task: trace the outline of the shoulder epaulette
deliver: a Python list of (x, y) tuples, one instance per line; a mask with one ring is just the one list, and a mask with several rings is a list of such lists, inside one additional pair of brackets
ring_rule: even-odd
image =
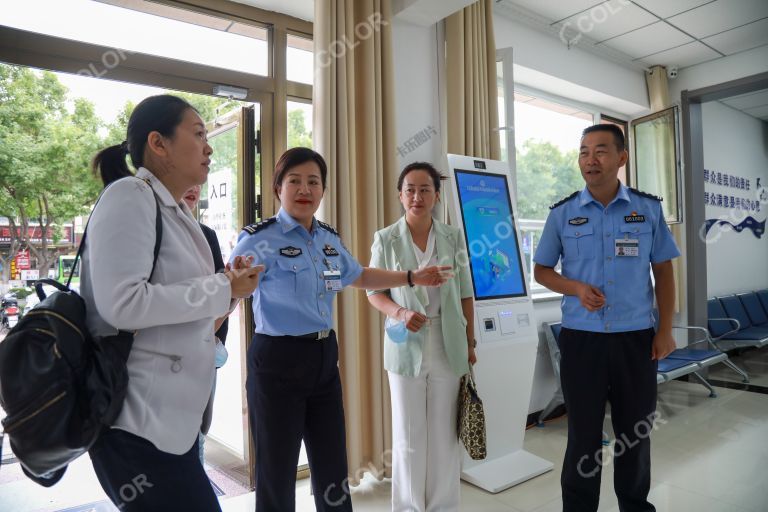
[(339, 236), (338, 232), (331, 226), (330, 225), (320, 221), (318, 221), (318, 225), (322, 228), (328, 231), (337, 236)]
[(243, 228), (243, 231), (246, 231), (250, 236), (262, 230), (277, 221), (276, 217), (271, 217), (260, 221), (260, 222), (248, 225)]
[(549, 207), (550, 209), (554, 209), (572, 199), (579, 194), (579, 191), (576, 191), (564, 198), (563, 198)]
[(640, 191), (634, 188), (630, 187), (628, 187), (629, 190), (638, 195), (647, 198), (659, 201), (663, 201), (663, 198), (654, 195), (646, 192)]

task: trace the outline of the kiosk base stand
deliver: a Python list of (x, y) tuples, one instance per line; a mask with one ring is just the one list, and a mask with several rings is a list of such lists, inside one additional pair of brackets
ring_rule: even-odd
[(477, 465), (462, 471), (461, 478), (466, 481), (491, 493), (497, 493), (549, 471), (553, 469), (553, 463), (532, 454), (524, 450), (519, 450), (514, 452)]
[(471, 460), (465, 455), (462, 465), (462, 479), (492, 493), (497, 493), (553, 469), (553, 464), (524, 450), (524, 438), (539, 340), (520, 238), (520, 230), (514, 214), (515, 209), (509, 192), (512, 188), (508, 165), (502, 162), (457, 155), (448, 155), (456, 223), (462, 230), (466, 243), (474, 293), (474, 326), (478, 362), (474, 370), (478, 393), (483, 403), (485, 416), (487, 459), (482, 461)]

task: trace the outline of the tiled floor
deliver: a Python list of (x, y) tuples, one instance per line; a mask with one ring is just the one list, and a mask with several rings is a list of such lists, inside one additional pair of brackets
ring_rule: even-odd
[[(659, 512), (768, 512), (768, 370), (768, 349), (748, 352), (732, 359), (750, 373), (752, 388), (748, 391), (717, 386), (718, 398), (710, 398), (703, 387), (694, 383), (676, 381), (660, 386), (659, 408), (662, 420), (652, 438), (652, 482), (651, 499)], [(491, 494), (462, 482), (462, 511), (493, 512), (553, 512), (562, 510), (559, 485), (559, 471), (566, 443), (566, 422), (564, 418), (526, 432), (525, 449), (553, 462), (556, 470), (495, 495)], [(61, 510), (79, 504), (100, 502), (104, 496), (95, 479), (87, 456), (72, 465), (61, 483), (50, 489), (45, 489), (20, 476), (17, 464), (4, 465), (0, 471), (0, 511), (24, 512)], [(355, 510), (361, 512), (381, 512), (390, 510), (390, 482), (367, 479), (352, 492)], [(619, 511), (612, 488), (612, 466), (603, 468), (600, 511)], [(246, 493), (235, 497), (221, 496), (221, 504), (225, 512), (251, 512), (253, 508), (253, 493)], [(297, 511), (315, 511), (307, 479), (297, 484)], [(721, 365), (710, 372), (710, 379), (738, 384), (740, 377)], [(90, 509), (98, 512), (112, 510), (101, 505)], [(607, 420), (606, 432), (612, 432)]]

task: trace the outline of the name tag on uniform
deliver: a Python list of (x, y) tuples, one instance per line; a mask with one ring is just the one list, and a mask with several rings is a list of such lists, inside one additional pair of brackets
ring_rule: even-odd
[(325, 244), (323, 251), (326, 256), (339, 256), (339, 252), (333, 247), (329, 244)]
[(630, 239), (615, 239), (615, 256), (620, 257), (639, 257), (639, 241), (636, 239)]
[(325, 283), (325, 287), (326, 291), (342, 291), (341, 272), (337, 270), (327, 270), (323, 272), (323, 276)]

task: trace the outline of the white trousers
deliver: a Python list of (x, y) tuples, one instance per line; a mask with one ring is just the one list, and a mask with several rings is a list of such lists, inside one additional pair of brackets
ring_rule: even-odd
[(445, 352), (439, 316), (425, 326), (426, 331), (420, 374), (416, 377), (407, 377), (388, 371), (392, 408), (393, 450), (392, 503), (392, 512), (450, 512), (459, 510), (460, 496), (460, 448), (457, 436), (457, 399), (460, 378), (451, 369)]

